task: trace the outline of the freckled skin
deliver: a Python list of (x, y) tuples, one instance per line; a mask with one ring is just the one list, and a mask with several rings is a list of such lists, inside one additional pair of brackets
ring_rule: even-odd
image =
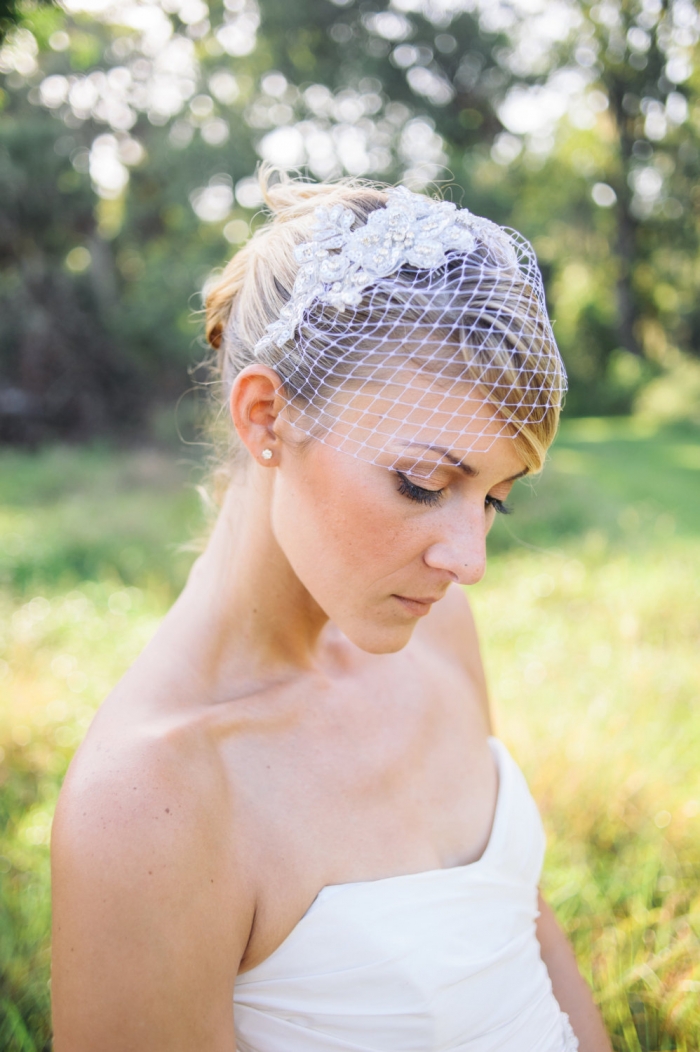
[[(56, 1052), (234, 1052), (232, 1000), (236, 975), (265, 959), (285, 939), (323, 886), (462, 864), (478, 858), (488, 843), (498, 786), (488, 741), (490, 721), (478, 640), (461, 585), (477, 583), (485, 569), (485, 540), (499, 500), (504, 500), (523, 465), (514, 442), (506, 437), (469, 453), (469, 473), (451, 463), (418, 485), (443, 492), (433, 505), (407, 498), (394, 472), (315, 441), (299, 449), (284, 422), (274, 372), (251, 366), (235, 381), (231, 401), (232, 418), (251, 461), (228, 492), (204, 554), (196, 561), (184, 590), (136, 662), (106, 699), (69, 770), (57, 809), (52, 844), (54, 915), (52, 987)], [(607, 1052), (610, 1047), (568, 945), (544, 903), (538, 933), (557, 997), (571, 1017), (583, 1052)], [(427, 432), (409, 436), (432, 444), (436, 436)], [(415, 456), (401, 470), (416, 471)], [(460, 463), (466, 450), (452, 450)]]

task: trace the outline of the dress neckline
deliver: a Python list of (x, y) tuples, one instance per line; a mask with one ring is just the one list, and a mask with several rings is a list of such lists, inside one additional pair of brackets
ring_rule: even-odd
[(371, 887), (384, 886), (397, 881), (407, 881), (432, 878), (449, 874), (460, 874), (473, 871), (484, 863), (493, 851), (494, 844), (503, 819), (502, 815), (506, 805), (505, 798), (506, 768), (507, 758), (511, 757), (504, 743), (495, 736), (489, 736), (487, 740), (496, 764), (498, 783), (497, 793), (489, 838), (482, 854), (474, 861), (455, 866), (441, 867), (359, 881), (329, 884), (322, 886), (304, 913), (281, 943), (265, 958), (251, 968), (239, 973), (236, 982), (242, 982), (274, 960), (298, 931), (328, 893)]
[(495, 840), (496, 831), (501, 821), (500, 815), (504, 806), (503, 784), (505, 780), (503, 754), (507, 752), (505, 745), (496, 736), (489, 736), (487, 740), (496, 764), (498, 784), (495, 804), (488, 841), (481, 855), (473, 861), (452, 866), (440, 867), (362, 880), (329, 884), (322, 886), (304, 915), (305, 917), (324, 893), (332, 890), (376, 885), (413, 878), (426, 878), (441, 874), (465, 871), (482, 864), (490, 854)]

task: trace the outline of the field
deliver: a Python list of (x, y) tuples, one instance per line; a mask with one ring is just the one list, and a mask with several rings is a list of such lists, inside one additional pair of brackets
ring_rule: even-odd
[[(697, 1052), (700, 1048), (700, 495), (700, 436), (696, 430), (656, 429), (637, 420), (575, 420), (562, 430), (543, 478), (520, 485), (512, 501), (516, 514), (499, 522), (491, 539), (492, 556), (486, 580), (471, 591), (484, 647), (498, 730), (526, 771), (545, 820), (549, 841), (543, 886), (572, 941), (609, 1026), (616, 1052)], [(63, 774), (96, 706), (143, 646), (182, 585), (193, 556), (181, 546), (205, 528), (196, 491), (197, 463), (165, 449), (124, 450), (98, 445), (87, 448), (58, 447), (34, 454), (6, 451), (0, 455), (0, 998), (0, 1048), (9, 1052), (49, 1050), (48, 851), (52, 811)]]

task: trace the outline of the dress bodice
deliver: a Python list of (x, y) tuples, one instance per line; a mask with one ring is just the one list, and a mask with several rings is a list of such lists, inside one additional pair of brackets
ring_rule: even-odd
[(555, 1000), (536, 936), (537, 890), (544, 853), (544, 833), (538, 810), (519, 768), (500, 739), (488, 739), (500, 774), (497, 801), (489, 843), (479, 861), (458, 867), (324, 887), (285, 941), (263, 962), (237, 978), (233, 1000), (238, 1052), (574, 1052), (578, 1045), (566, 1017)]

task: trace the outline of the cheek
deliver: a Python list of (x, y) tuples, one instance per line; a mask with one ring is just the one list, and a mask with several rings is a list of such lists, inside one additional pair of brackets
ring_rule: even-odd
[(324, 610), (338, 602), (351, 603), (360, 593), (370, 596), (374, 588), (381, 592), (381, 582), (414, 558), (419, 547), (416, 531), (406, 519), (385, 479), (375, 473), (379, 470), (359, 463), (360, 471), (353, 462), (348, 468), (319, 474), (314, 471), (280, 473), (276, 482), (272, 513), (272, 526), (276, 538), (299, 579)]

